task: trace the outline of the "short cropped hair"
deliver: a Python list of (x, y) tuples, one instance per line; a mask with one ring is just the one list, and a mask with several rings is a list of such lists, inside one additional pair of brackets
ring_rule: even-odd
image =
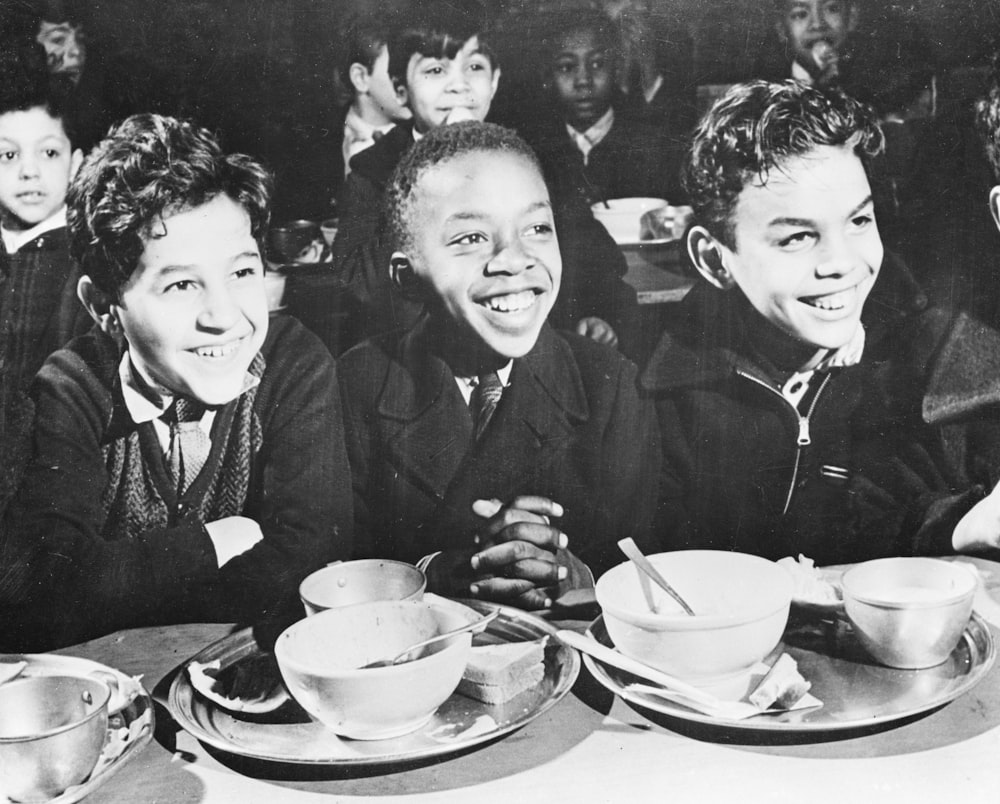
[(110, 131), (109, 135), (92, 150), (71, 185), (67, 199), (71, 254), (95, 285), (116, 301), (138, 264), (147, 239), (155, 238), (164, 217), (202, 205), (223, 194), (242, 206), (249, 215), (252, 234), (262, 250), (269, 217), (269, 204), (272, 185), (271, 175), (258, 163), (244, 154), (224, 154), (215, 137), (206, 130), (176, 119), (149, 113), (133, 115)]
[(410, 5), (392, 31), (389, 41), (389, 76), (397, 84), (404, 83), (409, 62), (414, 54), (435, 58), (453, 58), (469, 39), (479, 37), (479, 49), (488, 58), (495, 71), (499, 66), (497, 56), (489, 44), (490, 21), (485, 11), (475, 0), (412, 0)]
[(42, 108), (52, 118), (61, 122), (64, 133), (72, 145), (76, 140), (76, 108), (74, 86), (69, 76), (49, 73), (44, 46), (32, 40), (0, 42), (0, 114)]
[(697, 127), (683, 172), (683, 181), (693, 207), (695, 220), (729, 248), (736, 248), (733, 215), (739, 195), (747, 184), (754, 181), (766, 182), (768, 174), (790, 159), (805, 155), (820, 146), (850, 146), (868, 169), (868, 161), (882, 151), (884, 139), (873, 109), (836, 89), (819, 89), (794, 81), (776, 83), (753, 81), (734, 86), (710, 108)]
[(391, 248), (405, 250), (413, 243), (410, 216), (417, 187), (423, 174), (434, 167), (465, 154), (498, 152), (523, 156), (542, 173), (538, 157), (528, 144), (514, 131), (495, 124), (475, 121), (465, 121), (433, 129), (410, 148), (398, 164), (389, 182), (385, 203), (385, 216)]
[(593, 33), (596, 41), (614, 58), (618, 58), (621, 50), (621, 40), (615, 22), (599, 9), (581, 8), (570, 10), (565, 10), (545, 15), (541, 40), (541, 44), (545, 51), (542, 55), (547, 68), (555, 54), (554, 50), (567, 36), (578, 32), (585, 31)]
[(353, 97), (354, 92), (350, 77), (350, 68), (354, 63), (362, 64), (370, 73), (383, 47), (388, 45), (388, 24), (379, 21), (373, 14), (355, 14), (348, 18), (340, 28), (342, 44), (337, 62), (338, 78), (344, 86), (350, 88)]
[(976, 120), (977, 128), (984, 144), (986, 156), (993, 171), (994, 181), (1000, 182), (1000, 51), (995, 57), (989, 89), (985, 97), (976, 102)]

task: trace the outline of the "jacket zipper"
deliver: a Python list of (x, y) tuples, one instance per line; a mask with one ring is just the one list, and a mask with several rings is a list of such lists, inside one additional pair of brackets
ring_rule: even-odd
[(809, 428), (810, 418), (825, 387), (830, 379), (831, 375), (826, 373), (805, 414), (801, 415), (797, 409), (791, 404), (787, 398), (772, 386), (752, 375), (741, 370), (737, 370), (738, 375), (753, 382), (777, 396), (791, 409), (797, 418), (798, 424), (798, 433), (795, 459), (792, 476), (782, 514), (786, 514), (790, 507), (798, 477), (802, 452), (802, 447), (809, 445), (811, 441)]

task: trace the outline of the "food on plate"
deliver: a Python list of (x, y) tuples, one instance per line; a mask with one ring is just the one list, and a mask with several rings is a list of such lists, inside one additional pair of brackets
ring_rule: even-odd
[(810, 689), (811, 685), (799, 672), (795, 661), (788, 653), (782, 653), (754, 691), (749, 695), (749, 702), (762, 710), (772, 708), (787, 709), (793, 707)]
[(534, 641), (473, 646), (463, 677), (458, 686), (458, 692), (488, 704), (504, 703), (524, 691), (538, 685), (544, 679), (544, 647), (547, 637)]
[(797, 560), (791, 557), (782, 558), (776, 562), (788, 571), (794, 583), (792, 603), (822, 607), (836, 607), (842, 604), (842, 591), (839, 585), (825, 577), (812, 559), (800, 554)]
[(242, 659), (222, 668), (221, 661), (217, 659), (207, 663), (192, 661), (188, 666), (188, 673), (193, 687), (201, 694), (228, 710), (250, 714), (262, 713), (275, 710), (287, 701), (289, 696), (283, 684), (277, 664), (272, 654), (258, 653)]

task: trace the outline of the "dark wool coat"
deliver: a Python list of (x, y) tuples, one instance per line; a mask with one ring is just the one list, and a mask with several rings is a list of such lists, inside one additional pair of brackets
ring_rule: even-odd
[(781, 383), (753, 357), (748, 347), (748, 316), (757, 316), (756, 326), (766, 323), (738, 294), (698, 285), (683, 302), (642, 377), (641, 385), (656, 401), (664, 448), (664, 484), (658, 530), (664, 548), (708, 548), (743, 551), (774, 559), (802, 553), (822, 564), (857, 561), (884, 555), (952, 552), (950, 534), (962, 515), (982, 496), (982, 489), (968, 489), (953, 472), (920, 416), (921, 398), (938, 334), (940, 313), (928, 308), (902, 266), (888, 258), (865, 309), (866, 347), (860, 364), (828, 371), (809, 414), (803, 418), (780, 394)]
[[(404, 331), (416, 322), (422, 306), (401, 296), (389, 279), (390, 248), (383, 238), (382, 206), (386, 185), (403, 155), (413, 144), (412, 125), (404, 123), (398, 124), (372, 146), (351, 159), (352, 172), (347, 178), (341, 200), (340, 228), (333, 249), (333, 267), (346, 284), (351, 301), (348, 311), (354, 318), (352, 344), (370, 335)], [(547, 174), (552, 200), (554, 217), (564, 267), (559, 295), (548, 321), (556, 328), (573, 329), (581, 317), (598, 316), (613, 326), (622, 343), (630, 346), (638, 308), (635, 290), (622, 279), (626, 271), (625, 257), (580, 197), (562, 194)]]
[[(247, 497), (241, 514), (259, 523), (264, 539), (219, 570), (211, 538), (192, 512), (198, 507), (186, 496), (179, 501), (165, 496), (171, 508), (169, 525), (129, 539), (110, 539), (114, 523), (104, 522), (102, 500), (109, 478), (105, 447), (138, 429), (149, 471), (155, 477), (164, 473), (162, 453), (151, 422), (135, 425), (125, 409), (118, 374), (121, 352), (113, 340), (96, 329), (50, 357), (31, 389), (37, 411), (33, 458), (0, 532), (0, 646), (8, 650), (49, 649), (128, 627), (187, 621), (253, 622), (294, 597), (304, 575), (335, 559), (349, 557), (352, 541), (351, 501), (336, 373), (328, 351), (293, 318), (273, 318), (261, 353), (266, 363), (253, 405), (262, 431), (262, 447), (251, 459)], [(235, 401), (218, 412), (215, 424), (227, 421), (226, 411)], [(213, 452), (224, 439), (213, 437)]]
[(615, 542), (630, 535), (648, 548), (660, 456), (653, 408), (637, 396), (635, 366), (613, 350), (577, 335), (558, 333), (546, 326), (529, 354), (514, 361), (509, 384), (486, 432), (477, 443), (472, 440), (472, 418), (450, 368), (426, 347), (423, 323), (402, 338), (372, 339), (345, 354), (338, 365), (355, 494), (356, 537), (362, 554), (413, 561), (438, 550), (465, 550), (464, 566), (437, 591), (468, 593), (468, 557), (475, 549), (473, 538), (483, 521), (472, 512), (473, 500), (497, 498), (505, 503), (520, 494), (540, 494), (561, 504), (566, 512), (559, 525), (569, 539), (569, 549), (598, 575), (622, 559)]

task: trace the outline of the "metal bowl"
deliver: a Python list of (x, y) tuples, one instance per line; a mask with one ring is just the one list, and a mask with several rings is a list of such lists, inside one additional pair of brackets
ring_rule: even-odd
[(9, 799), (22, 802), (46, 801), (85, 781), (96, 765), (107, 737), (108, 703), (111, 693), (109, 686), (100, 680), (81, 676), (36, 676), (13, 680), (0, 686), (0, 800)]
[(969, 622), (977, 580), (965, 566), (930, 558), (906, 557), (879, 559), (861, 563), (845, 572), (842, 581), (845, 611), (862, 645), (880, 663), (896, 668), (915, 669), (940, 665), (950, 656)]
[(282, 223), (272, 226), (268, 233), (267, 243), (269, 255), (272, 261), (279, 264), (286, 264), (294, 262), (297, 255), (313, 241), (320, 236), (320, 225), (313, 221), (301, 219)]
[(426, 577), (422, 571), (413, 565), (398, 561), (383, 559), (363, 559), (332, 564), (307, 576), (300, 585), (299, 594), (308, 616), (324, 610), (360, 603), (389, 600), (418, 600), (422, 598), (426, 585)]

